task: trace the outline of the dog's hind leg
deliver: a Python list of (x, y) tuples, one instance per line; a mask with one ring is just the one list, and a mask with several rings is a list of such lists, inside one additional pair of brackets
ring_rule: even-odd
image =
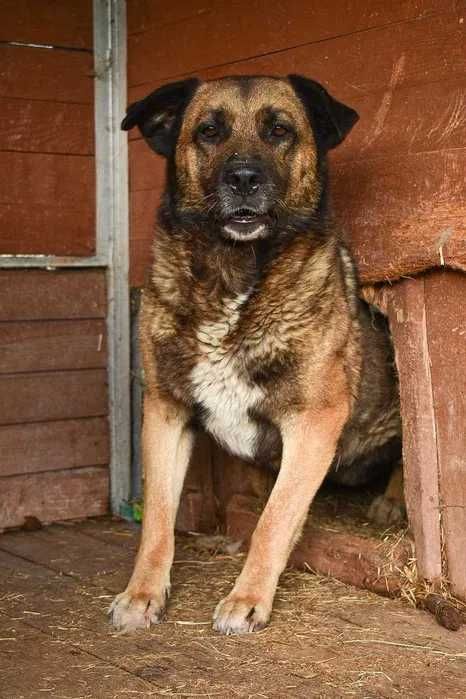
[(117, 628), (126, 631), (149, 626), (162, 620), (170, 586), (170, 573), (174, 552), (174, 524), (182, 487), (192, 448), (192, 433), (186, 427), (186, 417), (156, 398), (146, 397), (144, 403), (144, 417), (142, 439), (144, 474), (144, 512), (141, 542), (133, 573), (125, 591), (117, 596), (110, 607), (112, 622)]
[(226, 634), (250, 632), (264, 627), (269, 620), (278, 579), (286, 564), (292, 548), (299, 536), (310, 505), (328, 470), (334, 456), (338, 439), (348, 414), (347, 402), (343, 399), (339, 404), (316, 411), (307, 411), (294, 416), (282, 424), (283, 450), (282, 464), (274, 487), (251, 540), (250, 550), (244, 567), (231, 593), (219, 603), (214, 614), (214, 629)]

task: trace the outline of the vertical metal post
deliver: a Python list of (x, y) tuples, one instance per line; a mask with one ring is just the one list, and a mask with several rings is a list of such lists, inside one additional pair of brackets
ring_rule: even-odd
[(108, 258), (107, 277), (108, 309), (107, 314), (109, 357), (109, 382), (111, 445), (110, 474), (112, 511), (118, 514), (121, 504), (130, 496), (130, 465), (131, 461), (130, 432), (130, 327), (129, 302), (128, 166), (127, 137), (120, 129), (120, 121), (125, 112), (127, 98), (126, 61), (126, 0), (94, 0), (95, 108), (95, 119), (97, 255)]

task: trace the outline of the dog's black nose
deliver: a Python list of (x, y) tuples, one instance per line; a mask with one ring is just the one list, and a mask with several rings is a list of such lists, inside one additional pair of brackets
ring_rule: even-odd
[(223, 180), (235, 194), (245, 197), (252, 194), (256, 193), (264, 179), (262, 169), (259, 165), (242, 162), (234, 162), (225, 168)]

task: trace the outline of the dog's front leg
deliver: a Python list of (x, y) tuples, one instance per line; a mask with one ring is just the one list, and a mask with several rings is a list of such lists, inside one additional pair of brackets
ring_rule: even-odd
[(300, 534), (311, 502), (329, 468), (334, 456), (338, 439), (348, 414), (347, 404), (344, 400), (340, 405), (322, 410), (303, 412), (290, 418), (282, 425), (283, 453), (281, 468), (268, 502), (253, 534), (249, 553), (243, 569), (231, 593), (219, 603), (214, 614), (214, 629), (226, 634), (250, 632), (264, 627), (268, 622), (279, 577), (285, 566), (293, 546)]
[(192, 433), (186, 427), (186, 418), (160, 400), (146, 397), (144, 404), (144, 419), (142, 435), (142, 449), (145, 480), (144, 485), (144, 515), (141, 541), (133, 573), (125, 591), (116, 597), (110, 608), (113, 624), (119, 629), (128, 631), (161, 621), (170, 589), (170, 573), (174, 552), (174, 524), (182, 487), (192, 448)]

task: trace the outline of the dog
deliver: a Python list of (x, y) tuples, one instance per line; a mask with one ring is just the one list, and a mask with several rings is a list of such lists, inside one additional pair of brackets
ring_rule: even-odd
[(246, 562), (230, 594), (217, 605), (212, 626), (222, 634), (244, 633), (263, 628), (269, 621), (277, 582), (304, 524), (310, 504), (326, 476), (349, 486), (367, 481), (381, 468), (399, 458), (401, 430), (398, 393), (392, 348), (384, 318), (360, 299), (354, 263), (331, 219), (328, 203), (327, 152), (342, 142), (358, 119), (357, 113), (330, 95), (319, 83), (295, 74), (285, 78), (244, 76), (207, 81), (189, 79), (165, 85), (129, 107), (122, 129), (138, 127), (150, 148), (167, 159), (166, 187), (159, 213), (150, 275), (143, 294), (140, 324), (140, 340), (146, 384), (142, 445), (145, 480), (145, 508), (141, 543), (130, 583), (111, 605), (112, 624), (125, 631), (161, 622), (169, 593), (176, 512), (197, 426), (201, 426), (232, 454), (278, 469), (276, 482), (253, 535)]

